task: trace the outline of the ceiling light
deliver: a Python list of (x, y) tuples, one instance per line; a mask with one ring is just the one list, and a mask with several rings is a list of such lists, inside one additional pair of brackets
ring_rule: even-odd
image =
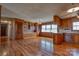
[(79, 7), (73, 7), (75, 8), (71, 8), (66, 12), (70, 13), (75, 12), (79, 10)]
[(76, 5), (72, 3), (72, 7), (71, 8), (67, 10), (67, 14), (68, 13), (74, 14), (72, 13), (76, 14), (75, 13), (77, 14), (75, 15), (78, 19), (79, 17), (79, 7), (75, 6)]

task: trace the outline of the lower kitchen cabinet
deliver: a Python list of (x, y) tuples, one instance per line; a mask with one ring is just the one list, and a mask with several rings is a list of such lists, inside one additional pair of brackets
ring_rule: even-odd
[(64, 38), (65, 42), (69, 43), (73, 43), (72, 37), (72, 33), (64, 33)]
[(73, 37), (73, 42), (75, 43), (79, 43), (79, 34), (73, 34), (72, 39)]
[(62, 34), (54, 34), (54, 38), (53, 42), (56, 44), (60, 44), (63, 43), (64, 39), (64, 35)]

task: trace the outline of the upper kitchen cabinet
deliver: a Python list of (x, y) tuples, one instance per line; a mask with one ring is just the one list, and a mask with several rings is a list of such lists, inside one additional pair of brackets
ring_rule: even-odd
[(60, 26), (61, 26), (61, 21), (60, 17), (55, 15), (54, 18), (54, 23), (55, 23)]
[(68, 19), (62, 19), (62, 23), (61, 27), (67, 29), (69, 29), (71, 27), (72, 23), (70, 18), (66, 18)]

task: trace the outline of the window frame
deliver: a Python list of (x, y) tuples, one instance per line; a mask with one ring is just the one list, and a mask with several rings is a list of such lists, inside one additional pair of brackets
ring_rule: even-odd
[[(54, 33), (58, 33), (58, 25), (56, 24), (52, 24), (51, 27), (51, 29), (56, 29), (57, 32), (51, 32)], [(56, 28), (52, 28), (52, 25), (56, 25), (57, 27)]]
[[(41, 28), (41, 32), (43, 32), (42, 29), (42, 26), (45, 26), (45, 31), (44, 32), (55, 33), (58, 33), (58, 26), (57, 24), (45, 24), (47, 25), (42, 25)], [(57, 27), (55, 28), (52, 27), (52, 25), (56, 25)], [(53, 32), (52, 29), (56, 29), (56, 32)], [(50, 28), (47, 28), (48, 25), (50, 25)], [(50, 31), (47, 31), (48, 30)]]
[[(74, 23), (79, 22), (79, 21), (74, 22), (72, 23), (72, 27), (73, 31), (79, 31), (79, 29), (77, 29), (79, 26), (79, 25), (76, 24), (75, 26)], [(76, 27), (76, 29), (73, 28)]]
[[(43, 28), (45, 33), (46, 27), (45, 25), (44, 25), (42, 25), (41, 28), (41, 33), (43, 30)], [(45, 26), (45, 28), (42, 27), (43, 26)]]

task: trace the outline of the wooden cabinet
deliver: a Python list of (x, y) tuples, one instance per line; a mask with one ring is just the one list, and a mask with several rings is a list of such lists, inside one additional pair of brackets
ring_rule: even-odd
[(16, 36), (14, 37), (18, 40), (19, 39), (23, 39), (23, 21), (17, 20), (15, 22), (16, 25), (15, 26), (16, 32), (15, 30), (16, 34), (15, 32)]
[(54, 34), (54, 40), (53, 40), (55, 44), (61, 44), (64, 40), (64, 35), (62, 34)]
[(71, 19), (68, 19), (67, 22), (67, 26), (68, 28), (72, 27), (72, 23)]
[(71, 27), (72, 24), (71, 19), (64, 19), (63, 18), (61, 27), (63, 28), (67, 28), (67, 29)]
[(64, 38), (65, 42), (70, 43), (72, 43), (73, 42), (72, 37), (72, 33), (64, 33)]
[(73, 37), (73, 42), (75, 43), (79, 43), (79, 34), (73, 34), (72, 39)]
[(66, 28), (67, 26), (67, 20), (62, 20), (62, 28)]
[(54, 21), (56, 24), (60, 26), (61, 25), (61, 21), (60, 17), (56, 16), (54, 16)]

